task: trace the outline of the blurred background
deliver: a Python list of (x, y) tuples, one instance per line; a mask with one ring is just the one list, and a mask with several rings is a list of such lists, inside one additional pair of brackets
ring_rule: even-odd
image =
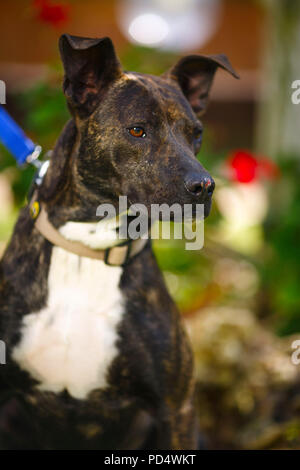
[[(0, 79), (6, 82), (6, 108), (34, 141), (50, 150), (69, 116), (61, 89), (62, 73), (57, 44), (61, 32), (91, 37), (111, 36), (125, 69), (148, 73), (161, 74), (182, 55), (197, 52), (207, 54), (226, 53), (241, 77), (240, 82), (218, 71), (212, 92), (209, 109), (203, 120), (205, 127), (204, 143), (199, 158), (217, 181), (212, 215), (205, 222), (205, 245), (201, 251), (185, 251), (183, 241), (155, 241), (155, 250), (169, 289), (179, 306), (191, 337), (195, 352), (198, 387), (199, 421), (205, 448), (247, 449), (300, 448), (300, 367), (291, 363), (292, 342), (300, 337), (300, 133), (300, 105), (292, 104), (292, 83), (300, 77), (300, 2), (291, 0), (24, 0), (1, 1), (0, 60)], [(8, 240), (19, 209), (23, 205), (33, 172), (31, 168), (20, 171), (11, 155), (0, 145), (0, 255)]]

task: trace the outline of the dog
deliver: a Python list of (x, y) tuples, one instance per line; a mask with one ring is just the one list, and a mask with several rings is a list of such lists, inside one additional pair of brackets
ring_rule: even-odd
[(48, 170), (29, 203), (21, 211), (0, 266), (0, 337), (7, 346), (7, 362), (0, 367), (0, 449), (197, 449), (197, 421), (195, 407), (195, 383), (192, 352), (177, 309), (166, 288), (149, 241), (129, 240), (125, 243), (110, 243), (104, 231), (94, 229), (100, 223), (95, 210), (101, 203), (117, 206), (119, 195), (126, 195), (131, 204), (143, 203), (149, 210), (152, 204), (203, 204), (205, 216), (209, 214), (214, 186), (213, 179), (196, 158), (201, 145), (203, 125), (199, 119), (206, 109), (209, 93), (216, 70), (220, 68), (238, 77), (225, 55), (188, 55), (160, 77), (123, 71), (110, 38), (92, 39), (64, 34), (60, 39), (59, 46), (65, 73), (63, 88), (72, 117), (63, 130), (53, 151)]

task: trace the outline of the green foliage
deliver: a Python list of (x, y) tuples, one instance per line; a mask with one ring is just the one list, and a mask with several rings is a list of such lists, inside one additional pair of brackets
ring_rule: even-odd
[(16, 206), (19, 207), (23, 202), (28, 190), (32, 179), (34, 174), (34, 169), (31, 167), (24, 167), (21, 169), (20, 167), (16, 167), (16, 163), (14, 159), (10, 153), (0, 144), (0, 172), (9, 169), (10, 173), (10, 179), (14, 196)]
[(157, 50), (147, 47), (137, 46), (133, 46), (129, 45), (123, 52), (121, 56), (121, 61), (123, 65), (125, 70), (131, 71), (135, 71), (141, 73), (150, 73), (155, 75), (159, 75), (163, 73), (175, 63), (179, 59), (178, 55), (169, 52), (165, 52)]
[(271, 208), (264, 226), (266, 239), (269, 247), (268, 256), (264, 258), (262, 273), (264, 285), (268, 290), (271, 301), (270, 309), (277, 318), (278, 332), (282, 335), (300, 332), (300, 297), (299, 293), (300, 281), (300, 222), (299, 218), (300, 210), (300, 188), (299, 184), (300, 174), (300, 164), (297, 158), (285, 156), (280, 157), (280, 163), (282, 175), (280, 181), (275, 187), (271, 195)]
[(65, 123), (69, 118), (69, 112), (67, 108), (66, 101), (60, 86), (52, 85), (45, 83), (39, 83), (39, 84), (16, 97), (15, 98), (21, 111), (24, 115), (24, 128), (28, 130), (45, 149), (52, 148), (61, 130)]

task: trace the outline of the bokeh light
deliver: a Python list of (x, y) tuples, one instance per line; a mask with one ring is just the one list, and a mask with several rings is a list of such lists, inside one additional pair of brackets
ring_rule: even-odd
[(122, 0), (117, 5), (117, 17), (121, 28), (126, 37), (132, 42), (147, 46), (156, 47), (169, 50), (179, 51), (192, 50), (200, 47), (208, 41), (218, 27), (219, 21), (221, 2), (218, 0), (177, 0), (173, 1), (167, 0)]

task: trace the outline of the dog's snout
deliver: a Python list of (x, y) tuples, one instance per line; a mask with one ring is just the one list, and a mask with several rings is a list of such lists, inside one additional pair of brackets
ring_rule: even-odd
[(207, 195), (211, 196), (213, 192), (215, 187), (215, 182), (210, 176), (194, 175), (192, 176), (191, 176), (185, 180), (185, 186), (188, 192), (197, 197)]

